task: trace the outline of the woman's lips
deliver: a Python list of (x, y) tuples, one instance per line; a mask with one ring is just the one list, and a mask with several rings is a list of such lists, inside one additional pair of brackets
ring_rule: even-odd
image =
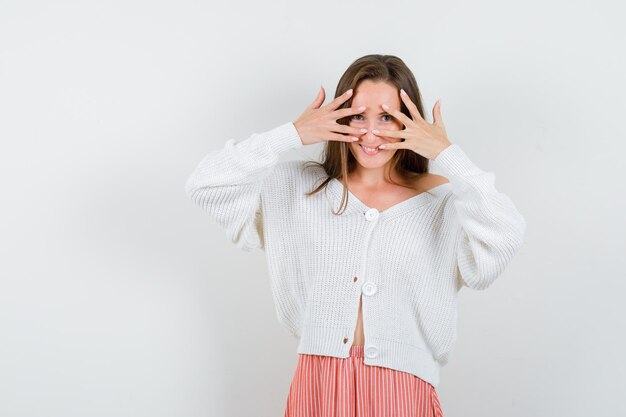
[(364, 152), (365, 153), (368, 155), (374, 155), (378, 154), (381, 150), (376, 146), (375, 148), (367, 147), (363, 145), (360, 145)]

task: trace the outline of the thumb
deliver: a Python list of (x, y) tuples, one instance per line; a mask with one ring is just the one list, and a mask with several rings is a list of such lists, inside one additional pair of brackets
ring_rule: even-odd
[(432, 111), (433, 115), (433, 124), (439, 125), (443, 125), (441, 114), (441, 99), (439, 99), (435, 104)]
[(323, 103), (325, 99), (325, 93), (323, 87), (324, 86), (321, 86), (315, 99), (307, 108), (310, 109), (315, 109), (320, 107)]

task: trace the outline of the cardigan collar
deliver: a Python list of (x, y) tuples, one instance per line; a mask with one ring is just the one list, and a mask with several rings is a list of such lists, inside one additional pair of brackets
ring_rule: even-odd
[[(439, 199), (441, 197), (451, 191), (451, 182), (445, 182), (417, 195), (408, 198), (382, 211), (379, 211), (380, 220), (389, 219), (412, 211)], [(340, 207), (344, 185), (336, 178), (333, 178), (328, 182), (327, 187), (331, 197), (329, 200), (335, 211)], [(372, 209), (348, 190), (348, 197), (346, 213), (354, 213), (363, 214), (367, 211)]]

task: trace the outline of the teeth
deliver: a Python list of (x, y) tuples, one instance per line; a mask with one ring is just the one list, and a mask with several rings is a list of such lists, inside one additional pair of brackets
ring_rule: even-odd
[(379, 147), (373, 148), (365, 147), (364, 145), (364, 149), (365, 149), (370, 152), (373, 152), (377, 150), (378, 148)]

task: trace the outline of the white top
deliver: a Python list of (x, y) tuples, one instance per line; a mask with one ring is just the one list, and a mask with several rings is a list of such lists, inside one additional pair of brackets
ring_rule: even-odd
[(222, 148), (207, 153), (184, 184), (189, 197), (223, 227), (230, 241), (247, 252), (257, 247), (265, 251), (277, 317), (284, 329), (300, 340), (296, 352), (347, 358), (352, 344), (358, 316), (359, 298), (363, 293), (364, 363), (411, 373), (437, 387), (441, 367), (447, 363), (456, 340), (457, 294), (463, 285), (478, 290), (487, 288), (502, 272), (524, 241), (526, 222), (509, 197), (494, 188), (495, 175), (477, 168), (457, 144), (450, 144), (432, 161), (449, 181), (381, 211), (369, 207), (350, 193), (346, 213), (334, 215), (340, 205), (344, 185), (336, 179), (331, 180), (326, 188), (312, 196), (304, 195), (328, 176), (318, 167), (303, 169), (303, 160), (278, 161), (282, 152), (304, 146), (293, 123), (288, 122), (263, 133), (254, 133), (245, 140), (228, 139)]

